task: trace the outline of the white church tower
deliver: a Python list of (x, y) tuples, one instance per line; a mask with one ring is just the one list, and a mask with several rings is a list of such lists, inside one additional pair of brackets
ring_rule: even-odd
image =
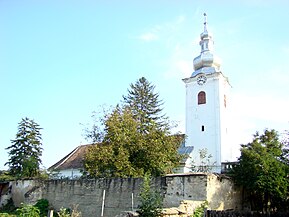
[(221, 162), (226, 161), (227, 154), (230, 154), (230, 150), (228, 142), (228, 108), (230, 85), (227, 79), (220, 70), (220, 60), (213, 53), (213, 44), (212, 35), (209, 33), (207, 25), (207, 17), (204, 13), (204, 30), (200, 36), (201, 42), (200, 40), (201, 51), (200, 55), (194, 58), (194, 71), (190, 77), (183, 79), (186, 87), (186, 142), (185, 146), (193, 146), (193, 157), (194, 165), (196, 166), (200, 165), (200, 158), (199, 151), (202, 149), (207, 149), (208, 154), (212, 155), (211, 161), (213, 168), (213, 172), (221, 172)]

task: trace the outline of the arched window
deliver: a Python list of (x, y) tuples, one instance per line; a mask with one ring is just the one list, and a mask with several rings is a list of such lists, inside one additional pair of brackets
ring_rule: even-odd
[(203, 91), (202, 91), (198, 93), (198, 102), (199, 106), (201, 104), (206, 104), (206, 93)]

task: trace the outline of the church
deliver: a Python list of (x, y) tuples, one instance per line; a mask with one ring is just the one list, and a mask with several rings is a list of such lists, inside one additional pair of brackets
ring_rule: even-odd
[[(231, 150), (229, 138), (229, 97), (231, 86), (227, 77), (220, 71), (220, 59), (214, 54), (213, 50), (214, 42), (211, 34), (208, 29), (207, 17), (204, 13), (204, 28), (201, 34), (199, 43), (201, 50), (200, 54), (193, 60), (194, 70), (190, 77), (182, 79), (185, 85), (186, 95), (186, 100), (185, 105), (186, 111), (186, 130), (184, 139), (178, 152), (187, 156), (180, 164), (179, 168), (175, 168), (177, 173), (186, 173), (192, 171), (192, 164), (197, 168), (201, 167), (205, 159), (207, 165), (210, 169), (210, 172), (220, 173), (233, 164), (227, 162), (230, 157)], [(82, 160), (86, 150), (89, 145), (80, 145), (64, 158), (49, 168), (52, 171), (58, 171), (58, 176), (65, 177), (74, 177), (81, 176), (82, 164)], [(206, 159), (200, 157), (200, 152), (205, 153)]]

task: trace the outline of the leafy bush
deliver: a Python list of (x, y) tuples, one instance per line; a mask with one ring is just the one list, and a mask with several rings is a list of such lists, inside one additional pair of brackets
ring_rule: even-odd
[(207, 208), (208, 202), (206, 201), (203, 203), (198, 207), (194, 210), (194, 213), (192, 217), (203, 217), (204, 215), (205, 209)]
[(10, 175), (9, 172), (10, 171), (0, 171), (0, 180), (3, 181), (11, 181), (16, 179), (16, 178)]
[(40, 217), (40, 212), (38, 208), (32, 205), (26, 204), (22, 204), (21, 207), (16, 210), (17, 214), (18, 217)]
[(0, 213), (0, 217), (16, 217), (16, 215), (5, 213)]
[(83, 216), (80, 214), (82, 213), (77, 210), (78, 206), (79, 205), (73, 205), (73, 206), (72, 210), (65, 208), (62, 207), (58, 213), (57, 211), (58, 217), (79, 217)]
[(70, 214), (68, 209), (66, 208), (62, 208), (64, 207), (60, 208), (60, 211), (58, 212), (57, 213), (59, 217), (70, 217)]
[(40, 213), (40, 216), (42, 217), (46, 217), (48, 212), (49, 204), (48, 200), (46, 199), (41, 199), (39, 200), (38, 200), (36, 204), (34, 206), (39, 209)]
[(5, 205), (3, 205), (0, 209), (1, 214), (8, 213), (12, 214), (12, 213), (16, 211), (16, 208), (12, 199), (13, 198), (10, 198)]

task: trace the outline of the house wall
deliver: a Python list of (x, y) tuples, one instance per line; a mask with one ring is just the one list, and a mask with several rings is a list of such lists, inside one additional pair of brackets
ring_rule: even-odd
[[(52, 180), (40, 182), (27, 180), (18, 182), (11, 182), (13, 196), (13, 200), (17, 200), (17, 205), (20, 205), (20, 201), (27, 203), (35, 203), (36, 200), (42, 198), (48, 199), (54, 209), (58, 210), (62, 207), (73, 207), (73, 205), (77, 205), (83, 216), (100, 216), (102, 207), (103, 194), (105, 189), (104, 212), (104, 216), (115, 216), (123, 211), (132, 210), (132, 202), (135, 210), (139, 204), (139, 195), (142, 183), (142, 179), (138, 178), (130, 178), (124, 179), (116, 178), (114, 179), (73, 180)], [(207, 200), (209, 203), (209, 207), (221, 209), (231, 209), (240, 207), (240, 195), (237, 190), (233, 187), (233, 183), (228, 179), (223, 177), (222, 179), (213, 174), (194, 174), (169, 175), (165, 177), (160, 177), (153, 180), (153, 188), (163, 194), (164, 198), (164, 207), (179, 207), (182, 201), (186, 200), (193, 201), (203, 201)]]
[(51, 176), (55, 177), (56, 178), (60, 178), (58, 179), (64, 178), (75, 179), (81, 177), (83, 175), (80, 170), (81, 169), (67, 169), (59, 171), (54, 171)]

